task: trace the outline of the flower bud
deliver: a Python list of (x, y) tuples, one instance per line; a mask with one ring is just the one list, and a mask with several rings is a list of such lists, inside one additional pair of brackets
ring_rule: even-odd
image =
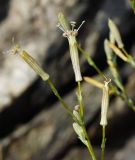
[(114, 22), (110, 19), (109, 20), (108, 25), (110, 29), (111, 33), (111, 36), (113, 36), (113, 40), (114, 38), (119, 48), (123, 48), (124, 46), (124, 44), (123, 43), (118, 29)]
[(103, 82), (105, 83), (103, 89), (102, 101), (101, 106), (101, 118), (100, 125), (105, 126), (107, 125), (107, 114), (109, 102), (109, 89), (108, 85), (111, 80), (111, 79), (108, 81)]
[(49, 75), (40, 67), (34, 58), (29, 55), (26, 51), (22, 50), (22, 49), (19, 45), (15, 45), (11, 50), (11, 53), (14, 54), (18, 54), (31, 68), (45, 81), (49, 79)]
[(114, 53), (124, 61), (127, 62), (129, 62), (128, 56), (127, 58), (122, 51), (113, 44), (109, 42), (109, 46), (114, 52)]
[(87, 146), (88, 146), (88, 143), (85, 137), (85, 135), (82, 128), (78, 123), (74, 122), (73, 124), (73, 128), (76, 133), (78, 136), (78, 137), (82, 142), (83, 143)]
[(22, 59), (23, 57), (23, 59), (36, 73), (45, 81), (49, 79), (49, 75), (40, 67), (34, 58), (30, 56), (27, 52), (23, 50), (21, 54), (20, 55)]

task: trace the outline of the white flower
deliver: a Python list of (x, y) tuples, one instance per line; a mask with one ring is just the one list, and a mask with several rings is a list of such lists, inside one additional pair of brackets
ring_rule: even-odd
[(103, 89), (103, 93), (101, 107), (101, 118), (100, 125), (105, 126), (107, 125), (107, 114), (109, 102), (109, 89), (108, 84), (110, 83), (111, 79), (108, 81), (103, 82), (105, 83)]
[[(77, 44), (76, 37), (80, 28), (84, 22), (84, 20), (81, 24), (78, 29), (76, 29), (74, 28), (76, 23), (72, 21), (72, 23), (71, 21), (69, 26), (69, 24), (62, 13), (59, 13), (58, 18), (59, 22), (58, 27), (64, 32), (63, 35), (63, 36), (67, 38), (69, 43), (70, 53), (72, 63), (74, 72), (75, 74), (75, 80), (78, 81), (82, 81), (81, 70), (80, 72), (79, 57), (78, 53)], [(71, 24), (71, 29), (70, 27)]]

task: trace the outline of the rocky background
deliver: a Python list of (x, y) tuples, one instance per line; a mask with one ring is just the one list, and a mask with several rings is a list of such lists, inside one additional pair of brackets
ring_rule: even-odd
[[(51, 79), (67, 103), (73, 108), (77, 104), (76, 95), (76, 85), (69, 55), (67, 40), (63, 38), (60, 30), (56, 28), (57, 20), (57, 13), (62, 10), (68, 19), (76, 21), (79, 26), (82, 20), (87, 20), (81, 29), (78, 36), (78, 40), (82, 46), (93, 58), (102, 71), (107, 72), (107, 66), (105, 56), (103, 49), (103, 41), (108, 35), (108, 31), (107, 22), (109, 17), (115, 21), (119, 28), (123, 38), (127, 51), (135, 56), (135, 16), (132, 11), (128, 0), (68, 0), (66, 1), (60, 0), (2, 0), (0, 2), (0, 157), (2, 154), (3, 160), (83, 160), (90, 159), (86, 149), (77, 138), (72, 128), (72, 120), (62, 108), (60, 104), (54, 96), (49, 88), (18, 56), (14, 56), (8, 53), (13, 44), (12, 39), (14, 37), (16, 43), (18, 43), (34, 57), (50, 75)], [(110, 103), (110, 107), (108, 115), (109, 121), (107, 132), (106, 155), (106, 160), (135, 160), (135, 114), (118, 97), (113, 97)], [(102, 92), (96, 88), (84, 82), (82, 82), (87, 128), (98, 159), (100, 159), (101, 129), (99, 125), (100, 117), (100, 108)], [(128, 94), (135, 102), (135, 72), (130, 66), (124, 63), (119, 60), (119, 67), (122, 78)], [(92, 76), (97, 79), (100, 80), (97, 74), (93, 69), (89, 67), (84, 58), (80, 55), (82, 75)]]

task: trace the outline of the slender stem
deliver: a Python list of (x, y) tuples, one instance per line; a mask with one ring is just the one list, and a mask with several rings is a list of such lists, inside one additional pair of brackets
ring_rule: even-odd
[(119, 91), (115, 86), (111, 85), (110, 85), (113, 92), (113, 94), (118, 96), (127, 103), (128, 107), (130, 107), (135, 113), (135, 106), (132, 100), (133, 99), (130, 99), (126, 93), (125, 89), (124, 88), (123, 86), (123, 90)]
[[(64, 102), (62, 98), (59, 94), (57, 90), (54, 86), (52, 82), (49, 80), (47, 80), (48, 83), (51, 89), (55, 95), (59, 100), (64, 108), (65, 109), (66, 109), (68, 113), (72, 116), (75, 121), (77, 121), (77, 120), (70, 109), (69, 109), (68, 105)], [(93, 148), (90, 141), (84, 125), (84, 123), (80, 124), (78, 121), (77, 124), (78, 122), (80, 126), (81, 124), (83, 131), (84, 133), (88, 143), (88, 146), (87, 147), (90, 154), (92, 158), (92, 160), (96, 160), (95, 154), (94, 153)], [(80, 83), (78, 83), (78, 88), (79, 86), (78, 91), (81, 96), (81, 90)], [(82, 107), (83, 110), (83, 106), (82, 99), (80, 99), (80, 104)]]
[(51, 89), (57, 98), (58, 98), (62, 105), (65, 110), (74, 118), (74, 116), (71, 110), (68, 105), (67, 105), (59, 94), (57, 90), (51, 81), (48, 79), (47, 81)]
[(77, 44), (77, 46), (79, 50), (83, 55), (87, 61), (89, 65), (93, 67), (97, 72), (98, 74), (99, 72), (99, 74), (102, 78), (106, 80), (107, 79), (100, 69), (99, 69), (95, 63), (89, 55)]
[(130, 108), (134, 111), (135, 111), (135, 106), (132, 100), (127, 96), (126, 91), (124, 94), (123, 92), (123, 97), (122, 97)]
[(96, 157), (92, 146), (88, 135), (86, 129), (84, 125), (83, 124), (82, 128), (88, 143), (87, 147), (90, 155), (92, 158), (92, 160), (96, 160)]
[(105, 145), (106, 141), (105, 132), (105, 126), (102, 126), (102, 138), (101, 151), (101, 160), (104, 160), (105, 152)]
[(82, 125), (81, 126), (83, 130), (85, 137), (88, 143), (87, 147), (90, 155), (92, 158), (92, 160), (96, 160), (96, 159), (93, 148), (92, 146), (89, 138), (84, 124), (84, 110), (82, 97), (82, 93), (81, 84), (79, 80), (78, 83), (78, 99), (80, 107), (80, 114), (82, 122)]
[(134, 69), (135, 67), (135, 61), (133, 57), (127, 53), (127, 51), (123, 48), (121, 49), (127, 57), (128, 58), (128, 62)]
[(114, 94), (118, 96), (127, 103), (128, 107), (130, 107), (134, 112), (135, 110), (135, 106), (132, 100), (132, 99), (129, 98), (126, 92), (124, 88), (123, 87), (124, 90), (121, 90), (121, 93), (116, 87), (115, 89), (113, 85), (112, 84), (112, 88), (114, 88)]
[(53, 84), (50, 80), (49, 78), (47, 81), (47, 82), (49, 85), (54, 94), (59, 100), (61, 102), (62, 106), (69, 114), (74, 120), (75, 121), (81, 126), (83, 124), (79, 122), (77, 118), (76, 118), (72, 112), (72, 111), (69, 107), (64, 101), (62, 98)]
[(76, 82), (78, 83), (78, 99), (80, 107), (80, 115), (83, 122), (84, 120), (84, 110), (83, 106), (82, 93), (80, 81)]

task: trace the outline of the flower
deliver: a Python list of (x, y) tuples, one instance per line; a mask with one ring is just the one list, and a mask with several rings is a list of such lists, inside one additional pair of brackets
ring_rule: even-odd
[[(81, 71), (80, 70), (79, 59), (77, 46), (76, 43), (77, 45), (76, 37), (80, 28), (83, 24), (86, 21), (83, 21), (79, 27), (77, 28), (79, 29), (75, 29), (76, 22), (72, 21), (72, 23), (71, 21), (69, 26), (69, 24), (63, 14), (64, 13), (59, 13), (58, 16), (59, 24), (57, 25), (63, 32), (63, 37), (66, 37), (67, 38), (69, 43), (70, 53), (72, 63), (75, 76), (75, 80), (78, 81), (82, 81)], [(71, 24), (71, 28), (70, 26)]]

